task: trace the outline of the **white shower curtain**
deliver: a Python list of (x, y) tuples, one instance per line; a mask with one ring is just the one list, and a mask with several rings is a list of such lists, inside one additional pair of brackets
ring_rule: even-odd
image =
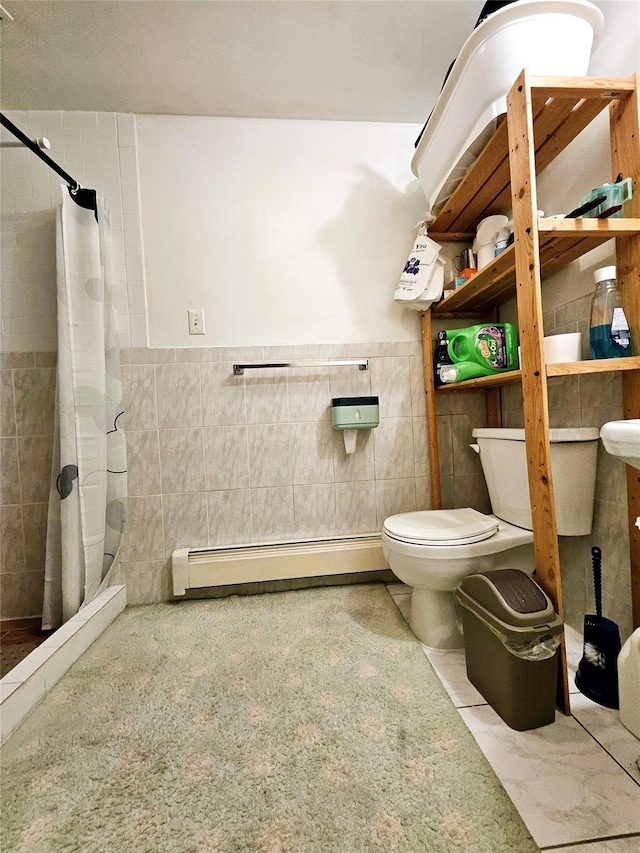
[(58, 351), (56, 401), (56, 422), (48, 518), (43, 615), (43, 629), (55, 628), (74, 615), (112, 581), (126, 521), (127, 478), (119, 347), (117, 341), (117, 318), (112, 290), (110, 231), (108, 215), (99, 199), (97, 217), (94, 211), (78, 206), (64, 187), (62, 204), (57, 213), (57, 297)]

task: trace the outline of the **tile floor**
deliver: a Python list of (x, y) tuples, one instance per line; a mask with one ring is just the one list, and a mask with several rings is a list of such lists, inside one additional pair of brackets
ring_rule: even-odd
[[(568, 627), (566, 633), (570, 678), (572, 715), (568, 717), (556, 711), (555, 724), (526, 732), (516, 732), (506, 725), (467, 679), (463, 650), (439, 651), (423, 649), (459, 712), (511, 798), (539, 847), (561, 853), (635, 853), (640, 850), (640, 769), (636, 763), (640, 755), (640, 743), (619, 721), (617, 712), (595, 704), (578, 692), (573, 683), (576, 666), (582, 654), (582, 638), (578, 632)], [(388, 584), (387, 589), (408, 622), (410, 607), (410, 588), (402, 584)]]
[(40, 629), (40, 619), (26, 619), (24, 620), (14, 620), (9, 623), (5, 623), (8, 627), (0, 626), (0, 679), (8, 673), (32, 651), (40, 645), (51, 633), (50, 631), (44, 632)]

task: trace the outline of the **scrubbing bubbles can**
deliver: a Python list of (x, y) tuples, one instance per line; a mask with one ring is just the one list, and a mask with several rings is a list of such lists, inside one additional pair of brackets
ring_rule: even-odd
[(513, 324), (505, 323), (492, 323), (490, 324), (480, 324), (461, 329), (447, 330), (448, 351), (453, 364), (450, 368), (441, 370), (441, 379), (443, 383), (455, 382), (515, 369), (518, 365), (517, 344), (517, 330)]

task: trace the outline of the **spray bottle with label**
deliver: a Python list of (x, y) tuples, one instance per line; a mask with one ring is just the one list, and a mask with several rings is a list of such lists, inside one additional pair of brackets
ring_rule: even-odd
[(494, 323), (490, 324), (481, 324), (462, 329), (447, 330), (448, 353), (453, 362), (450, 366), (440, 366), (440, 379), (442, 383), (450, 383), (516, 369), (518, 364), (517, 345), (517, 331), (514, 325), (507, 323)]

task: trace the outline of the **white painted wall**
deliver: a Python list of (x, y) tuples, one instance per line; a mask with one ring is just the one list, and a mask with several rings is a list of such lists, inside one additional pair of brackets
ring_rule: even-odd
[[(419, 316), (394, 304), (391, 297), (413, 240), (415, 225), (426, 205), (418, 184), (410, 171), (410, 159), (419, 126), (392, 124), (191, 117), (137, 117), (138, 154), (151, 346), (233, 346), (416, 340), (419, 336)], [(187, 309), (204, 308), (206, 335), (188, 336)]]

